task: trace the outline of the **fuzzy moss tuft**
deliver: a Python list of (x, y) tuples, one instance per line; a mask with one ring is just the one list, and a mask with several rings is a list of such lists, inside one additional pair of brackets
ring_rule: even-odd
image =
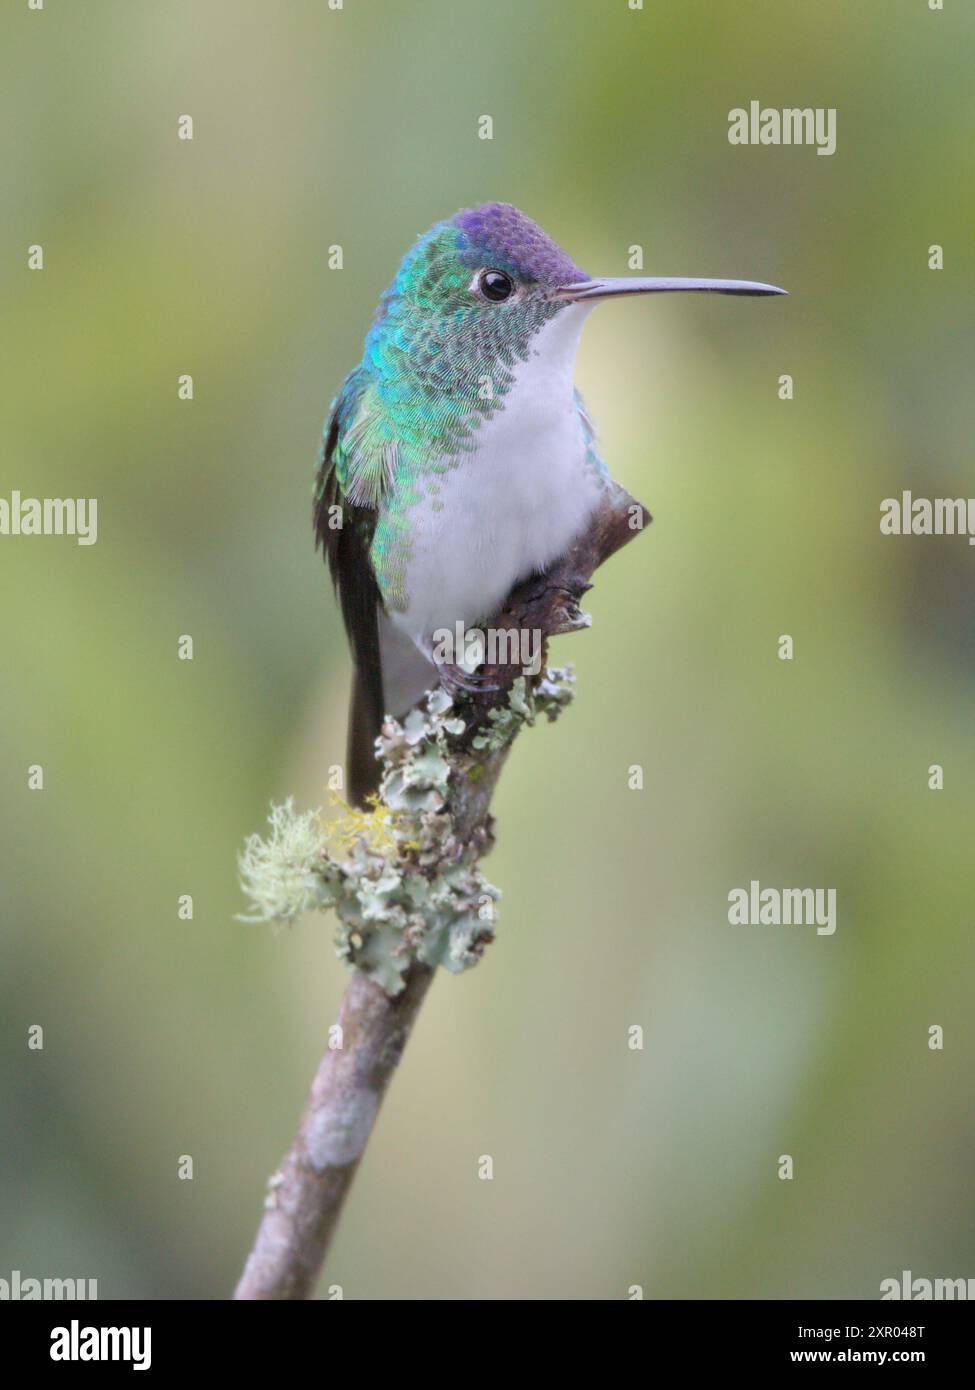
[(304, 911), (329, 906), (328, 895), (320, 871), (324, 840), (319, 810), (298, 814), (294, 808), (293, 799), (289, 798), (283, 805), (272, 805), (268, 819), (271, 829), (265, 839), (255, 833), (248, 838), (238, 860), (241, 888), (251, 901), (251, 911), (237, 919), (244, 922), (274, 922), (291, 923)]

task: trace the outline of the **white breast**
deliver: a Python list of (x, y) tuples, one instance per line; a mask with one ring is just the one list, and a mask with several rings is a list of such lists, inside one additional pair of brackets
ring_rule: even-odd
[(493, 616), (516, 582), (546, 568), (583, 530), (598, 502), (598, 481), (586, 458), (586, 442), (574, 395), (573, 370), (580, 331), (591, 305), (566, 307), (535, 336), (531, 357), (518, 367), (501, 409), (478, 428), (476, 452), (463, 455), (443, 477), (437, 498), (426, 498), (411, 510), (412, 552), (406, 571), (407, 611), (393, 616), (395, 624), (420, 644), (438, 629), (453, 629), (457, 620), (469, 625)]

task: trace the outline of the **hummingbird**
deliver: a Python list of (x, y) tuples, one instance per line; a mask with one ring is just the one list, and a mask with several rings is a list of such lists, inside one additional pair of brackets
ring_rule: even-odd
[(354, 665), (346, 766), (349, 800), (362, 807), (377, 789), (380, 771), (374, 745), (386, 713), (400, 718), (445, 677), (435, 638), (492, 619), (517, 583), (545, 570), (584, 532), (610, 482), (590, 417), (572, 380), (577, 348), (588, 313), (606, 299), (669, 292), (703, 292), (758, 296), (786, 293), (770, 284), (725, 279), (591, 277), (527, 215), (508, 203), (490, 203), (458, 212), (417, 238), (381, 299), (359, 363), (346, 377), (330, 408), (322, 439), (314, 496), (314, 528), (338, 594)]

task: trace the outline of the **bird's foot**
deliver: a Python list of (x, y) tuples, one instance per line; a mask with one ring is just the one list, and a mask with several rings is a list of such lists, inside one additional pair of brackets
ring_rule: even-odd
[(499, 692), (503, 687), (484, 674), (478, 674), (478, 670), (468, 671), (456, 664), (443, 662), (438, 665), (438, 672), (441, 685), (447, 693), (454, 697), (462, 693), (471, 694), (485, 694)]

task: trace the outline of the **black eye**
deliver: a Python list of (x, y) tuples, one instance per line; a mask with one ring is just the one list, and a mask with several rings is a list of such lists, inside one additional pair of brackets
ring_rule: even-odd
[(480, 272), (478, 279), (478, 288), (485, 298), (495, 302), (505, 301), (513, 292), (514, 286), (510, 277), (502, 271), (488, 269)]

